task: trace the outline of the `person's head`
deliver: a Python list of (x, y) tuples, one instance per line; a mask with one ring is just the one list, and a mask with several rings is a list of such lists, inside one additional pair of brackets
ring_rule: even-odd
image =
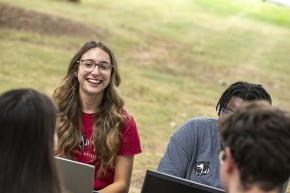
[(59, 105), (60, 111), (66, 111), (67, 113), (74, 114), (78, 110), (77, 108), (81, 107), (80, 104), (79, 91), (89, 95), (97, 95), (101, 94), (102, 98), (104, 96), (101, 104), (101, 108), (106, 108), (113, 105), (119, 108), (123, 107), (124, 103), (118, 93), (117, 88), (121, 84), (121, 79), (119, 73), (117, 61), (111, 49), (107, 46), (101, 42), (89, 41), (84, 44), (77, 52), (72, 58), (69, 64), (66, 76), (64, 77), (63, 84), (58, 88), (54, 91), (53, 97), (57, 104)]
[(111, 99), (115, 93), (115, 90), (119, 85), (121, 81), (120, 76), (118, 71), (118, 67), (116, 59), (111, 49), (104, 44), (100, 42), (91, 41), (84, 44), (81, 49), (77, 52), (71, 60), (67, 73), (67, 77), (70, 77), (71, 83), (77, 86), (80, 92), (85, 92), (89, 94), (97, 94), (104, 93), (107, 98)]
[(56, 171), (53, 157), (54, 145), (54, 135), (56, 116), (56, 109), (53, 103), (47, 96), (32, 89), (16, 89), (3, 93), (0, 97), (0, 152), (1, 156), (0, 163), (0, 169), (1, 173), (0, 178), (0, 193), (15, 193), (19, 192), (28, 193), (56, 193), (60, 192), (60, 186), (58, 180), (58, 176)]
[(218, 114), (220, 118), (235, 111), (241, 107), (245, 101), (247, 102), (251, 101), (262, 100), (266, 101), (271, 104), (272, 102), (271, 98), (269, 94), (262, 85), (240, 81), (239, 81), (230, 85), (222, 94), (216, 106), (216, 109)]
[(94, 144), (99, 147), (96, 150), (101, 159), (101, 170), (113, 165), (114, 159), (117, 155), (118, 145), (120, 141), (119, 134), (120, 127), (123, 123), (124, 119), (122, 115), (124, 105), (124, 101), (119, 94), (117, 88), (121, 84), (121, 79), (119, 74), (117, 61), (113, 53), (109, 47), (100, 42), (91, 41), (85, 43), (75, 55), (74, 55), (69, 64), (67, 73), (61, 86), (54, 91), (53, 98), (59, 109), (58, 117), (57, 130), (59, 142), (58, 143), (58, 149), (61, 154), (68, 157), (71, 157), (72, 150), (77, 146), (80, 141), (81, 136), (81, 132), (82, 101), (81, 96), (86, 95), (95, 97), (102, 100), (98, 108), (98, 118), (95, 125), (97, 129), (94, 130)]
[(220, 176), (226, 190), (233, 189), (230, 184), (236, 184), (237, 188), (243, 191), (246, 191), (254, 187), (258, 188), (263, 191), (277, 190), (287, 179), (290, 175), (290, 119), (289, 114), (269, 105), (268, 103), (255, 101), (246, 105), (231, 115), (222, 120), (220, 130), (221, 140), (224, 145), (224, 149), (221, 153), (221, 161)]

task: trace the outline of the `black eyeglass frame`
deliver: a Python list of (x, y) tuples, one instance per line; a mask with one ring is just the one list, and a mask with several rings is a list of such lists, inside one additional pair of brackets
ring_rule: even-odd
[[(97, 63), (95, 62), (91, 59), (81, 59), (83, 60), (79, 60), (75, 62), (78, 63), (83, 66), (84, 66), (83, 63), (85, 61), (89, 61), (93, 63), (95, 65), (91, 68), (93, 69), (88, 71), (93, 71), (96, 67), (97, 66), (100, 70), (107, 71), (108, 71), (114, 68), (114, 65), (107, 62), (103, 62)], [(107, 65), (107, 67), (105, 68), (100, 67), (100, 65)]]

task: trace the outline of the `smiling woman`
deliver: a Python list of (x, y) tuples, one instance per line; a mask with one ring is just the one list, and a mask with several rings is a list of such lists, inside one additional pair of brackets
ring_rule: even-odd
[(128, 192), (132, 172), (134, 155), (140, 153), (141, 149), (139, 136), (134, 118), (124, 107), (124, 101), (120, 96), (117, 89), (121, 81), (116, 60), (112, 51), (103, 43), (91, 41), (84, 44), (82, 48), (77, 52), (70, 62), (67, 73), (62, 85), (55, 90), (53, 97), (59, 109), (57, 126), (58, 142), (58, 155), (95, 166), (95, 172), (94, 189), (104, 193), (108, 192), (112, 193), (117, 192)]

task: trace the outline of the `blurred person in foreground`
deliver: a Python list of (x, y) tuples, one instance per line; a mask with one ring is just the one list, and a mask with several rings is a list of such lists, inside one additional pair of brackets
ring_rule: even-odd
[(225, 189), (229, 193), (278, 193), (282, 184), (287, 180), (290, 175), (290, 119), (289, 114), (271, 106), (267, 103), (255, 102), (246, 105), (242, 108), (238, 110), (232, 115), (222, 120), (220, 130), (222, 149), (220, 152), (220, 176)]
[(257, 84), (239, 81), (232, 84), (223, 92), (216, 106), (216, 108), (219, 119), (209, 118), (194, 118), (190, 120), (174, 133), (170, 140), (165, 153), (158, 166), (158, 171), (201, 183), (219, 188), (223, 188), (219, 178), (219, 164), (218, 155), (221, 148), (218, 125), (218, 121), (231, 114), (241, 107), (245, 101), (264, 100), (271, 104), (271, 98), (267, 91), (259, 84)]
[(45, 95), (38, 92), (32, 89), (16, 89), (3, 93), (0, 97), (0, 184), (0, 193), (60, 193), (61, 189), (57, 172), (53, 156), (55, 131), (56, 113), (55, 107), (51, 100)]

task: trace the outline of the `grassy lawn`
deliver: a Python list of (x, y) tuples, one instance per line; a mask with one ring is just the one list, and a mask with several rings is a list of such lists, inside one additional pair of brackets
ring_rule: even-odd
[[(170, 136), (182, 123), (194, 116), (209, 116), (216, 117), (215, 105), (222, 91), (231, 83), (238, 80), (243, 80), (262, 84), (268, 89), (272, 96), (274, 104), (289, 110), (290, 106), (290, 58), (289, 54), (290, 46), (290, 9), (253, 0), (188, 0), (180, 1), (168, 0), (164, 1), (128, 0), (84, 0), (79, 5), (60, 0), (0, 0), (0, 2), (68, 19), (85, 24), (99, 31), (103, 35), (94, 37), (108, 44), (114, 51), (120, 63), (122, 79), (121, 92), (125, 96), (127, 108), (134, 114), (139, 126), (142, 141), (143, 153), (137, 156), (135, 162), (130, 192), (135, 193), (140, 191), (146, 169), (155, 169), (165, 149)], [(91, 37), (80, 37), (65, 34), (61, 36), (40, 34), (7, 28), (0, 25), (0, 55), (2, 63), (0, 70), (0, 91), (21, 87), (32, 87), (40, 90), (50, 95), (64, 76), (69, 60), (80, 46)]]

